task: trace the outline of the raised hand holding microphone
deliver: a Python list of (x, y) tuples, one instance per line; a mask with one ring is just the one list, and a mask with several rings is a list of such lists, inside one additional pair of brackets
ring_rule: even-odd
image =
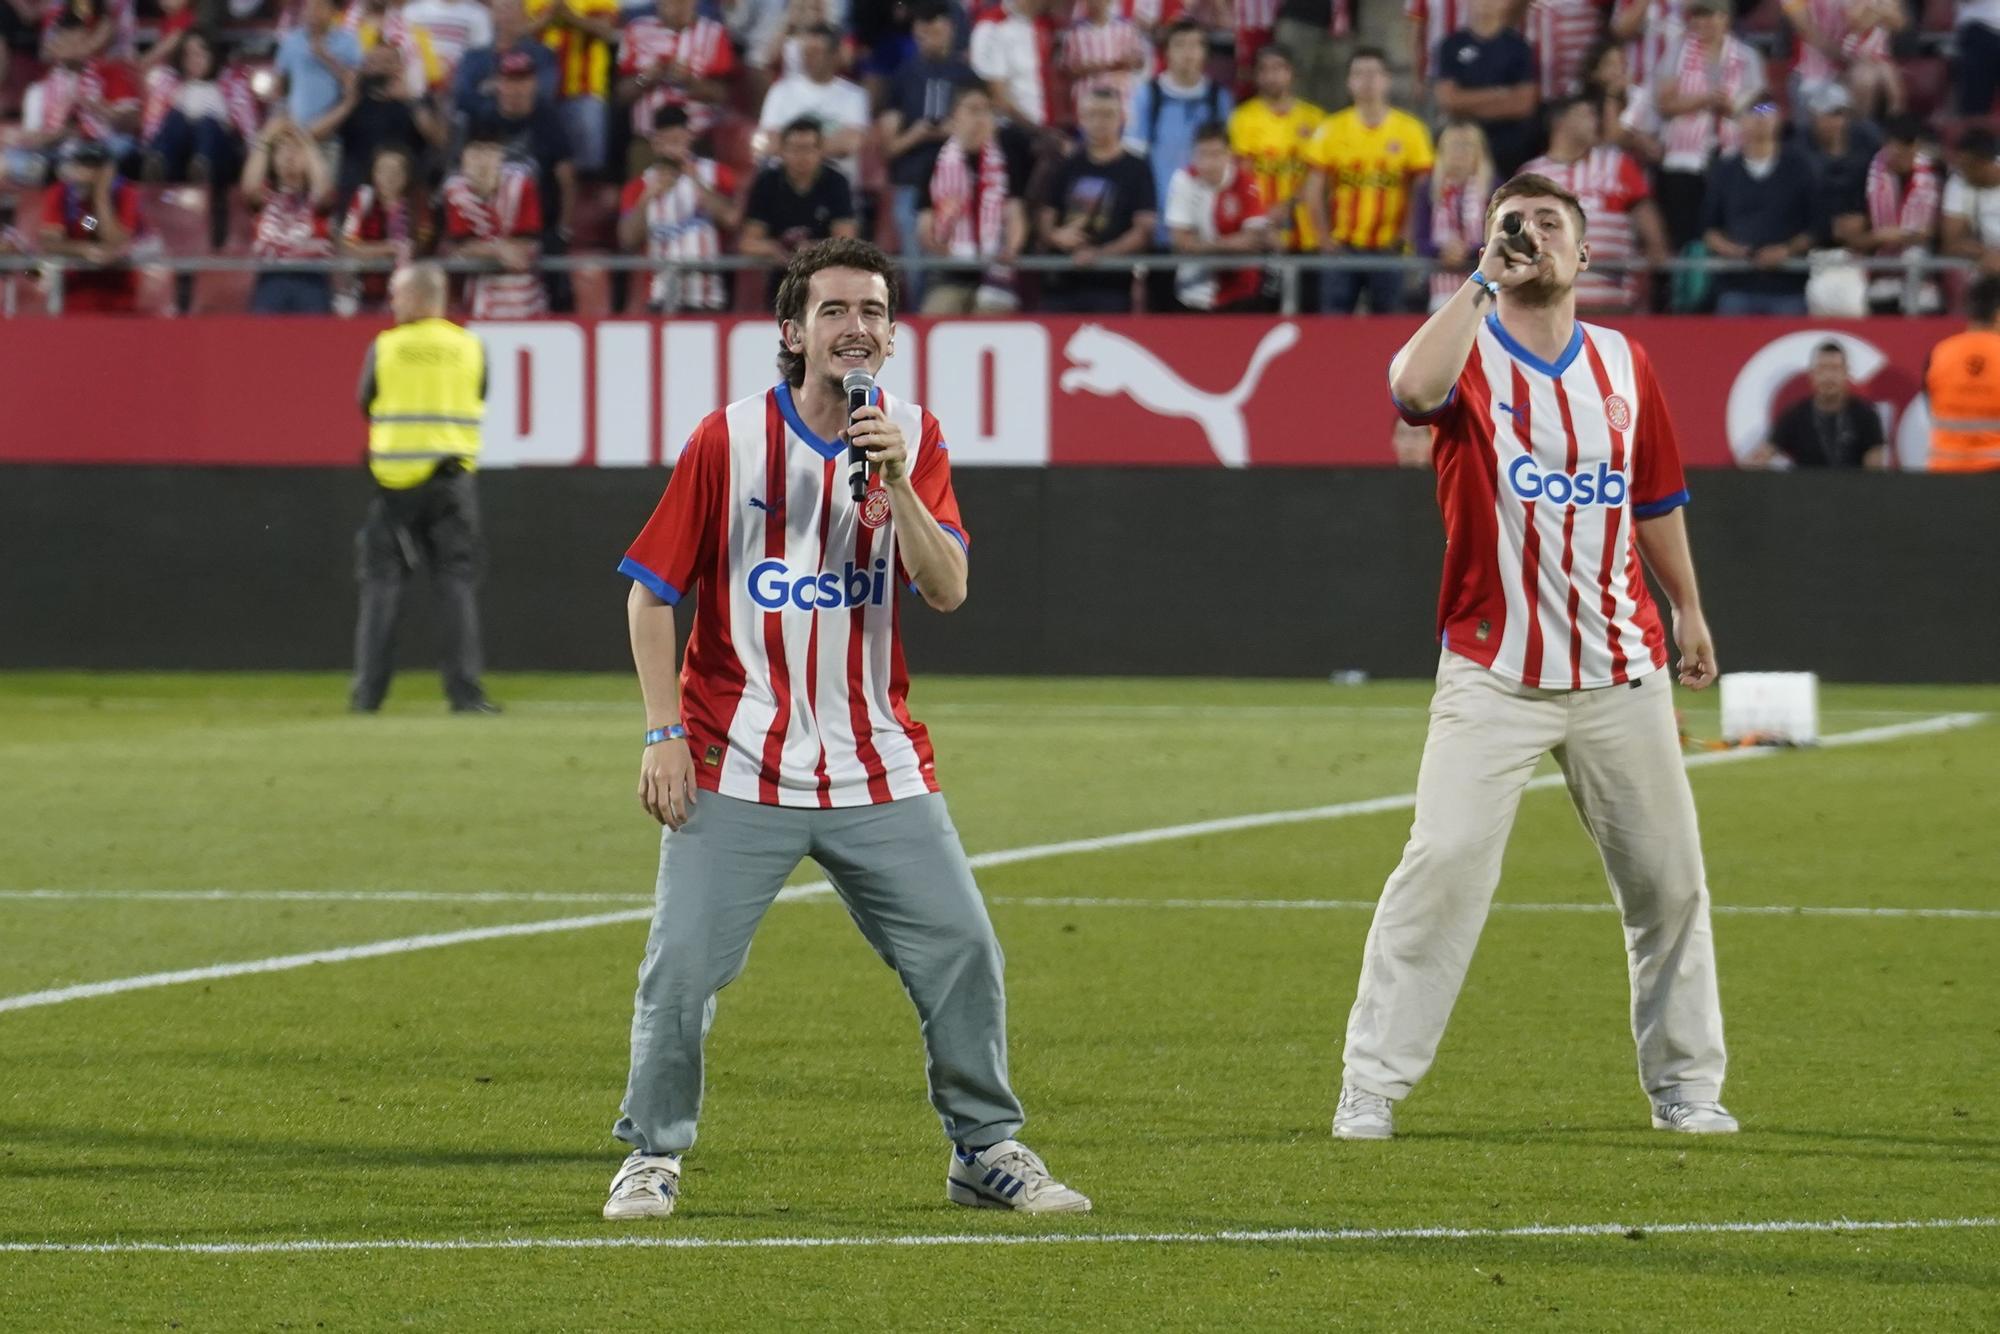
[(849, 445), (848, 475), (851, 494), (857, 504), (865, 499), (870, 468), (879, 474), (886, 486), (902, 481), (908, 457), (908, 443), (901, 428), (873, 401), (875, 384), (873, 376), (867, 369), (857, 368), (843, 376), (842, 386), (848, 397), (850, 427), (845, 434)]
[(859, 425), (858, 414), (871, 403), (875, 387), (874, 375), (866, 368), (856, 368), (843, 376), (842, 387), (848, 398), (849, 422), (848, 480), (852, 499), (859, 505), (866, 496), (869, 463), (866, 446), (856, 439), (856, 429)]

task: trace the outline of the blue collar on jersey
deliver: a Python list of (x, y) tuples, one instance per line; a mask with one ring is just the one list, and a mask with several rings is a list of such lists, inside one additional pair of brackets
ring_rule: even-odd
[(1571, 338), (1555, 362), (1547, 362), (1526, 348), (1507, 331), (1495, 311), (1486, 317), (1487, 326), (1508, 352), (1518, 360), (1552, 378), (1561, 378), (1583, 347), (1583, 332), (1580, 322), (1574, 323)]
[[(775, 388), (777, 402), (782, 416), (793, 433), (823, 458), (833, 459), (843, 455), (846, 447), (841, 441), (825, 441), (805, 425), (798, 413), (793, 398), (792, 389), (788, 382), (780, 382)], [(882, 392), (878, 386), (870, 401), (879, 407), (882, 399)]]

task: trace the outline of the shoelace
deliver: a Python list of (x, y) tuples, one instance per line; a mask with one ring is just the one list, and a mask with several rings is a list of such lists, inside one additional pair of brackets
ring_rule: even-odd
[(1683, 1124), (1698, 1113), (1714, 1113), (1720, 1115), (1726, 1115), (1719, 1102), (1672, 1103), (1665, 1111), (1665, 1119), (1675, 1126)]
[(1037, 1194), (1043, 1189), (1055, 1184), (1044, 1164), (1035, 1153), (1024, 1146), (1016, 1144), (1013, 1148), (993, 1157), (981, 1157), (977, 1160), (989, 1168), (997, 1168), (1009, 1172), (1024, 1183), (1023, 1191), (1031, 1196)]
[(1380, 1114), (1389, 1112), (1391, 1104), (1389, 1098), (1356, 1088), (1347, 1088), (1342, 1091), (1340, 1102), (1340, 1110), (1376, 1113)]
[(664, 1184), (672, 1194), (677, 1191), (678, 1173), (671, 1168), (655, 1165), (648, 1165), (636, 1169), (620, 1178), (613, 1193), (622, 1197), (643, 1193), (651, 1193)]

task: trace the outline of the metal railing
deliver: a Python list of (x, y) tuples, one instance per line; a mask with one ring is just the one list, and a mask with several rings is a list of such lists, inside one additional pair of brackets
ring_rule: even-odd
[[(1300, 313), (1302, 284), (1308, 275), (1341, 271), (1359, 273), (1394, 271), (1423, 277), (1439, 271), (1435, 261), (1424, 257), (1340, 255), (1193, 256), (1148, 253), (1082, 263), (1063, 255), (1026, 255), (1009, 266), (1025, 273), (1147, 274), (1191, 265), (1223, 271), (1260, 270), (1276, 276), (1280, 315)], [(47, 314), (62, 312), (64, 284), (69, 274), (127, 268), (179, 276), (212, 272), (287, 273), (355, 276), (392, 273), (397, 264), (387, 259), (274, 260), (245, 256), (179, 256), (138, 254), (113, 267), (68, 257), (0, 253), (0, 318), (17, 314), (13, 275), (32, 275), (41, 282)], [(605, 254), (540, 257), (529, 272), (721, 273), (774, 271), (779, 264), (765, 257), (737, 255), (665, 262), (637, 255)], [(1768, 266), (1750, 260), (1709, 257), (1678, 257), (1657, 264), (1638, 259), (1594, 262), (1590, 271), (1602, 274), (1702, 274), (1713, 276), (1751, 273), (1809, 275), (1827, 261), (1802, 258)], [(1929, 281), (1947, 273), (1972, 273), (1978, 266), (1968, 259), (1924, 255), (1892, 257), (1849, 257), (1836, 261), (1874, 276), (1887, 275), (1899, 279), (1903, 311), (1916, 314)], [(979, 265), (955, 257), (894, 257), (900, 268), (914, 273), (964, 272)], [(506, 271), (489, 260), (444, 259), (435, 261), (450, 274), (495, 275)]]

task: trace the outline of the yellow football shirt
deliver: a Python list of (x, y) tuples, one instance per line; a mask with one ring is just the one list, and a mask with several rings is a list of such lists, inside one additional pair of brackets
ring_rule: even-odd
[(1424, 124), (1404, 111), (1390, 109), (1381, 123), (1371, 128), (1363, 123), (1360, 113), (1351, 107), (1326, 118), (1306, 149), (1309, 164), (1327, 173), (1329, 224), (1335, 238), (1354, 250), (1400, 251), (1413, 178), (1431, 170), (1434, 161), (1432, 141)]
[(1261, 96), (1245, 102), (1229, 118), (1229, 135), (1232, 151), (1249, 163), (1264, 199), (1271, 205), (1294, 200), (1293, 219), (1282, 240), (1282, 248), (1291, 252), (1300, 249), (1300, 238), (1311, 234), (1303, 199), (1305, 183), (1309, 168), (1305, 155), (1309, 141), (1325, 117), (1325, 112), (1314, 104), (1296, 100), (1284, 114), (1276, 113)]
[[(566, 25), (552, 24), (543, 33), (544, 42), (556, 53), (558, 64), (558, 97), (565, 98), (583, 96), (608, 97), (612, 54), (610, 45)], [(568, 0), (568, 8), (580, 17), (597, 19), (614, 27), (618, 25), (620, 10), (619, 0)], [(554, 7), (555, 0), (523, 0), (525, 16), (532, 21)]]

